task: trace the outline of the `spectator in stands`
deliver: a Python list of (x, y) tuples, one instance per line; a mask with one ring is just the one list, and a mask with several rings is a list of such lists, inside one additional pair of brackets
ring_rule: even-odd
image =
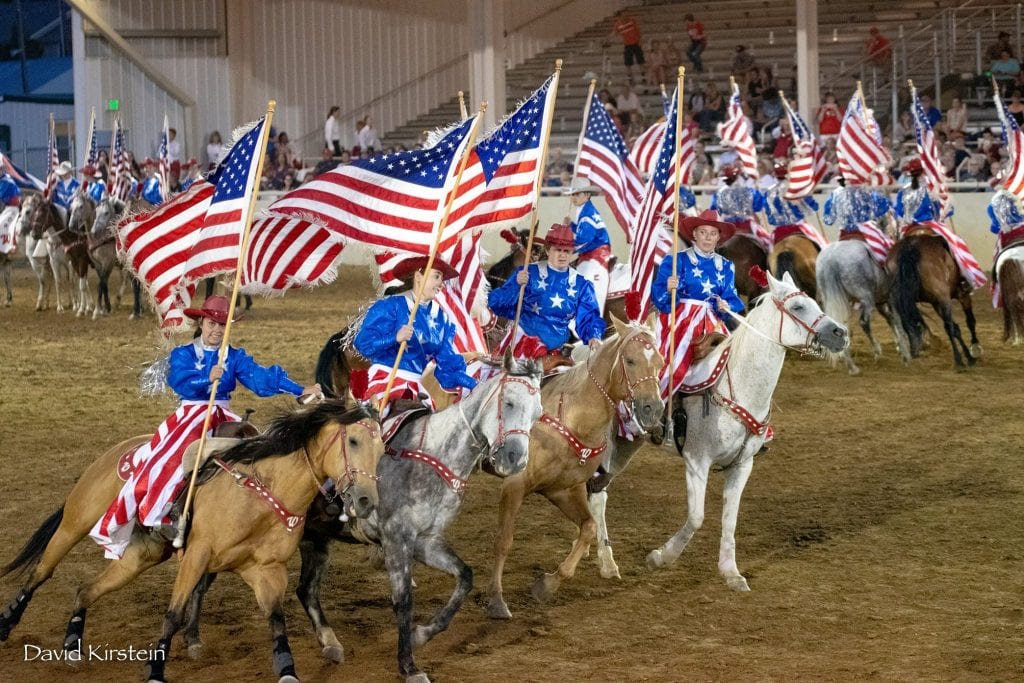
[(1004, 31), (999, 33), (995, 42), (987, 48), (986, 53), (987, 59), (991, 62), (1001, 59), (1002, 53), (1006, 52), (1011, 56), (1014, 54), (1010, 42), (1010, 34)]
[(706, 107), (706, 103), (704, 94), (704, 90), (697, 81), (693, 81), (692, 91), (689, 96), (687, 107), (694, 117), (699, 120), (699, 115)]
[(170, 165), (169, 178), (169, 189), (176, 190), (180, 184), (181, 160), (181, 150), (179, 141), (176, 138), (176, 128), (168, 128), (167, 158)]
[(740, 44), (736, 46), (732, 67), (732, 73), (736, 76), (737, 80), (741, 85), (741, 87), (745, 85), (750, 71), (755, 65), (755, 59), (752, 54), (748, 51), (745, 45)]
[[(555, 147), (551, 149), (546, 168), (548, 179), (559, 179), (564, 171), (568, 171), (571, 173), (573, 165), (570, 161), (565, 158), (564, 151), (561, 147)], [(558, 183), (550, 182), (545, 182), (551, 186), (561, 186), (560, 180)]]
[(993, 77), (1000, 88), (1004, 98), (1016, 83), (1019, 74), (1021, 70), (1020, 64), (1018, 60), (1012, 57), (1009, 50), (1003, 50), (1000, 54), (999, 59), (991, 62), (990, 69)]
[(674, 75), (677, 71), (678, 67), (683, 64), (682, 55), (674, 41), (670, 39), (665, 45), (664, 52), (664, 62), (669, 74)]
[(920, 100), (921, 106), (930, 125), (933, 129), (939, 124), (942, 119), (942, 113), (938, 108), (933, 105), (932, 98), (927, 95), (921, 95)]
[(689, 131), (691, 136), (694, 140), (698, 139), (700, 134), (699, 126), (695, 120), (693, 114), (688, 111), (684, 111), (683, 118), (682, 128)]
[(747, 95), (747, 101), (752, 110), (756, 113), (763, 101), (763, 95), (768, 83), (761, 69), (755, 68), (750, 68), (747, 77), (747, 83), (746, 87)]
[(628, 77), (628, 83), (635, 84), (634, 67), (642, 71), (645, 64), (645, 58), (641, 43), (641, 34), (639, 25), (636, 19), (625, 10), (620, 10), (615, 13), (611, 35), (618, 34), (623, 40), (623, 57)]
[(208, 161), (208, 170), (213, 170), (221, 161), (226, 150), (222, 140), (221, 134), (215, 130), (210, 134), (206, 148), (206, 152)]
[(877, 66), (884, 66), (888, 64), (892, 53), (891, 42), (879, 30), (877, 27), (871, 27), (869, 31), (869, 36), (865, 42), (865, 48), (864, 53), (866, 58), (873, 64)]
[(105, 184), (108, 180), (109, 176), (109, 154), (107, 150), (102, 149), (98, 151), (96, 168)]
[(622, 85), (617, 101), (617, 106), (618, 112), (624, 124), (628, 125), (632, 111), (642, 113), (642, 106), (638, 96), (629, 83)]
[(1010, 101), (1007, 107), (1007, 111), (1013, 116), (1019, 127), (1024, 127), (1024, 103), (1021, 102), (1022, 94), (1022, 90), (1014, 89), (1010, 97)]
[(966, 146), (966, 141), (964, 137), (959, 137), (954, 139), (950, 140), (949, 144), (951, 144), (955, 155), (954, 163), (956, 168), (959, 168), (966, 159), (972, 155)]
[(375, 150), (379, 148), (381, 144), (376, 130), (373, 125), (370, 117), (368, 113), (363, 120), (363, 124), (358, 133), (357, 138), (357, 144), (362, 151), (366, 151), (372, 156)]
[(128, 164), (130, 168), (130, 172), (134, 179), (138, 179), (142, 177), (142, 170), (133, 152), (129, 150), (125, 153), (127, 158)]
[(686, 31), (690, 41), (690, 45), (687, 55), (692, 63), (694, 70), (699, 73), (703, 71), (703, 64), (701, 59), (701, 55), (707, 46), (707, 38), (703, 24), (695, 19), (693, 14), (688, 13), (683, 17), (686, 22)]
[(960, 96), (956, 96), (952, 100), (950, 107), (946, 113), (946, 132), (949, 139), (962, 139), (966, 136), (967, 118), (967, 110), (966, 105)]
[[(781, 117), (778, 122), (778, 126), (773, 129), (771, 134), (774, 141), (771, 146), (771, 159), (784, 161), (788, 159), (789, 153), (794, 141), (792, 131), (788, 117)], [(767, 174), (771, 175), (772, 171), (769, 166)]]
[(700, 113), (695, 115), (697, 121), (701, 130), (707, 132), (713, 131), (716, 124), (724, 121), (726, 107), (726, 103), (725, 99), (719, 91), (714, 81), (710, 81), (705, 85), (704, 96), (704, 108)]
[(285, 155), (287, 165), (293, 168), (302, 168), (302, 160), (297, 155), (290, 144), (289, 138), (287, 133), (283, 131), (278, 134), (277, 138), (276, 153)]
[[(643, 113), (639, 111), (630, 111), (628, 118), (628, 122), (624, 136), (627, 148), (631, 147), (636, 138), (640, 136), (646, 129), (645, 119)], [(688, 114), (684, 112), (684, 128), (686, 125), (686, 118)], [(692, 122), (692, 115), (689, 120)]]
[(646, 73), (646, 83), (650, 86), (656, 86), (667, 82), (667, 74), (666, 51), (661, 40), (652, 40), (650, 47), (650, 53), (647, 60)]
[(824, 155), (826, 171), (821, 182), (832, 182), (840, 178), (837, 149), (837, 138), (829, 138), (824, 145)]
[(279, 188), (275, 188), (283, 192), (287, 192), (297, 187), (295, 170), (289, 168), (284, 174)]
[(764, 98), (758, 112), (755, 113), (754, 122), (755, 133), (762, 130), (768, 131), (772, 131), (784, 113), (784, 107), (778, 90), (773, 87), (769, 87), (765, 92)]
[(901, 114), (896, 126), (895, 131), (896, 141), (901, 143), (915, 138), (915, 129), (912, 115), (909, 110), (905, 110)]
[(714, 163), (710, 155), (706, 151), (704, 143), (700, 141), (696, 141), (694, 147), (694, 151), (695, 159), (691, 171), (691, 185), (709, 184), (713, 182), (714, 174)]
[[(774, 163), (772, 158), (767, 155), (758, 155), (757, 162), (758, 178), (755, 183), (755, 187), (760, 190), (767, 190), (778, 184), (778, 180), (774, 174)], [(785, 161), (781, 161), (782, 164), (785, 165)]]
[(986, 160), (984, 155), (979, 154), (970, 155), (957, 167), (956, 180), (959, 182), (980, 181), (988, 181), (988, 172), (986, 168)]
[(325, 147), (331, 150), (333, 156), (340, 157), (342, 153), (340, 134), (340, 123), (337, 118), (340, 113), (340, 107), (336, 105), (331, 107), (325, 120), (324, 127), (324, 133)]
[(844, 114), (843, 108), (839, 105), (835, 96), (832, 92), (826, 92), (824, 96), (823, 101), (816, 114), (819, 136), (823, 141), (831, 137), (838, 136)]
[(333, 151), (331, 148), (325, 147), (322, 152), (322, 158), (313, 169), (312, 173), (312, 177), (317, 177), (336, 168), (341, 162), (333, 158)]
[(607, 88), (602, 88), (598, 93), (598, 98), (603, 104), (607, 112), (613, 117), (618, 113), (617, 103), (615, 99)]
[(989, 184), (995, 190), (1002, 179), (1003, 171), (1003, 165), (1001, 161), (998, 160), (994, 160), (989, 163), (989, 167), (988, 171), (989, 175)]

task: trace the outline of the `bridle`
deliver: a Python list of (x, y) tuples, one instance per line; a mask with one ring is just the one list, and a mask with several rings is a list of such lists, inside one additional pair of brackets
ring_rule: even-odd
[[(506, 372), (502, 376), (496, 387), (493, 388), (482, 404), (486, 405), (496, 391), (497, 393), (498, 406), (497, 410), (498, 428), (498, 435), (495, 443), (490, 445), (487, 455), (488, 459), (493, 463), (495, 454), (505, 443), (509, 436), (519, 434), (529, 438), (530, 429), (505, 429), (503, 408), (505, 387), (511, 382), (515, 382), (526, 385), (529, 395), (533, 396), (540, 392), (540, 387), (522, 376), (510, 375)], [(467, 417), (460, 402), (458, 406), (459, 412), (467, 426), (477, 446), (486, 445), (488, 441), (486, 437), (478, 436), (477, 431)]]
[[(348, 425), (341, 426), (327, 447), (329, 448), (340, 440), (343, 468), (342, 481), (338, 481), (334, 481), (334, 494), (329, 494), (326, 488), (326, 479), (322, 482), (317, 476), (313, 468), (308, 448), (304, 448), (304, 458), (308, 469), (319, 491), (329, 503), (330, 502), (343, 495), (354, 485), (356, 476), (362, 476), (373, 481), (379, 481), (378, 475), (362, 470), (351, 465), (347, 452), (347, 428), (358, 424), (367, 430), (372, 438), (380, 439), (381, 434), (379, 425), (368, 419), (363, 419)], [(341, 484), (343, 481), (348, 481), (342, 488)]]
[[(635, 388), (646, 381), (654, 381), (657, 386), (658, 379), (657, 374), (643, 376), (631, 383), (625, 365), (622, 350), (627, 344), (636, 342), (642, 345), (645, 350), (657, 351), (654, 343), (648, 339), (646, 335), (640, 337), (644, 330), (636, 329), (621, 344), (616, 357), (616, 366), (621, 370), (624, 383), (627, 389), (627, 401), (635, 401)], [(590, 360), (593, 354), (587, 356), (586, 367), (588, 376), (612, 409), (616, 411), (616, 403), (610, 396), (606, 388), (600, 383), (591, 370)]]
[[(813, 323), (809, 324), (789, 310), (785, 305), (789, 300), (800, 296), (811, 298), (803, 291), (798, 289), (781, 298), (769, 294), (773, 303), (780, 313), (777, 335), (777, 339), (773, 339), (756, 328), (747, 321), (745, 317), (731, 311), (727, 311), (739, 324), (744, 326), (753, 333), (780, 347), (797, 352), (801, 355), (808, 355), (813, 354), (814, 339), (819, 334), (818, 330), (823, 320), (828, 317), (824, 312), (820, 313)], [(782, 327), (786, 316), (798, 326), (807, 331), (807, 335), (802, 346), (790, 346), (782, 342)]]

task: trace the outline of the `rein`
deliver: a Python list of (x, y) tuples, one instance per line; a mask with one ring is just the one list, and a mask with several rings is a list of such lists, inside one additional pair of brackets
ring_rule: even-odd
[[(634, 388), (647, 381), (658, 381), (657, 375), (650, 375), (642, 377), (631, 384), (625, 366), (620, 347), (616, 354), (617, 366), (621, 371), (623, 376), (623, 381), (626, 385), (628, 394), (626, 400), (635, 400)], [(606, 388), (602, 386), (593, 373), (590, 364), (592, 354), (587, 356), (586, 367), (588, 376), (612, 409), (616, 411), (616, 403), (610, 396)], [(638, 337), (643, 330), (635, 330), (627, 339), (622, 342), (621, 346), (635, 342), (642, 344), (644, 349), (655, 350), (655, 346), (651, 341)]]

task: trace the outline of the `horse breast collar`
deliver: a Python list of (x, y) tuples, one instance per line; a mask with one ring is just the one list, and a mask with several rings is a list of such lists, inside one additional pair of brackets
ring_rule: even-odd
[(592, 448), (587, 446), (563, 423), (548, 413), (544, 413), (539, 420), (539, 422), (546, 424), (553, 428), (557, 433), (561, 435), (574, 451), (580, 466), (584, 465), (590, 460), (602, 454), (606, 449), (608, 444), (607, 440), (597, 447)]
[[(451, 490), (459, 494), (463, 493), (467, 487), (467, 481), (461, 478), (437, 458), (423, 449), (426, 431), (426, 421), (424, 420), (417, 448), (396, 448), (389, 443), (403, 426), (410, 423), (403, 421), (396, 427), (388, 431), (385, 437), (385, 452), (394, 459), (409, 459), (423, 463), (431, 467)], [(407, 415), (405, 419), (412, 417), (419, 417), (423, 415), (418, 411), (411, 411), (413, 415)]]
[(216, 465), (233, 477), (237, 486), (248, 489), (257, 495), (279, 518), (287, 531), (291, 532), (300, 527), (304, 523), (305, 515), (297, 515), (287, 510), (283, 505), (258, 478), (253, 475), (247, 475), (239, 471), (234, 467), (229, 465), (219, 458), (210, 458)]

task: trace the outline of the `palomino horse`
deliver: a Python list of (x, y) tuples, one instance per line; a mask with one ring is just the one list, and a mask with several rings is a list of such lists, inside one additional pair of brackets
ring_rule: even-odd
[(752, 267), (756, 266), (766, 270), (768, 266), (766, 252), (757, 240), (747, 235), (741, 233), (733, 236), (716, 250), (735, 265), (735, 284), (738, 293), (746, 299), (748, 303), (764, 292), (764, 288), (755, 281), (749, 274)]
[[(834, 320), (847, 324), (852, 313), (852, 302), (859, 306), (859, 322), (872, 347), (875, 360), (881, 356), (882, 348), (872, 334), (871, 325), (872, 314), (876, 309), (890, 326), (896, 340), (897, 350), (906, 363), (910, 360), (908, 344), (897, 319), (891, 310), (887, 299), (892, 280), (872, 255), (865, 242), (857, 240), (844, 240), (827, 244), (818, 256), (816, 264), (816, 277), (818, 285), (818, 298), (825, 313)], [(861, 371), (853, 359), (848, 345), (841, 354), (851, 375), (858, 375)]]
[(709, 471), (714, 466), (725, 470), (719, 570), (732, 590), (749, 591), (748, 583), (737, 568), (735, 557), (735, 531), (741, 495), (752, 468), (754, 454), (762, 447), (768, 425), (772, 397), (781, 372), (787, 348), (804, 352), (820, 346), (834, 352), (842, 350), (848, 342), (847, 328), (823, 314), (815, 300), (795, 287), (788, 273), (781, 281), (769, 276), (768, 293), (757, 302), (739, 328), (707, 361), (714, 367), (728, 353), (723, 368), (704, 393), (685, 397), (683, 404), (688, 420), (684, 445), (679, 441), (684, 435), (676, 433), (676, 444), (686, 462), (687, 518), (684, 525), (663, 545), (647, 555), (647, 566), (654, 569), (674, 562), (703, 523), (705, 493)]
[[(817, 293), (816, 280), (816, 261), (819, 255), (819, 247), (802, 233), (798, 232), (784, 237), (776, 243), (768, 257), (769, 270), (779, 279), (785, 274), (789, 272), (797, 287), (806, 292), (810, 297), (816, 297)], [(744, 272), (737, 263), (737, 273)]]
[(378, 498), (375, 472), (384, 449), (378, 423), (365, 408), (359, 407), (343, 412), (344, 402), (332, 401), (276, 419), (265, 434), (244, 441), (204, 464), (196, 494), (189, 537), (178, 571), (160, 639), (148, 666), (148, 681), (165, 681), (165, 666), (172, 639), (183, 623), (186, 609), (194, 590), (205, 575), (228, 571), (237, 572), (253, 590), (260, 608), (268, 618), (272, 635), (274, 671), (281, 681), (297, 681), (286, 630), (283, 603), (288, 581), (287, 562), (298, 547), (301, 535), (293, 532), (303, 525), (305, 512), (330, 478), (341, 495), (353, 501), (345, 509), (362, 518), (373, 512)]
[(994, 265), (995, 280), (999, 285), (1003, 311), (1004, 327), (1004, 342), (1011, 341), (1014, 346), (1024, 343), (1024, 245), (1018, 244), (1009, 247), (1000, 252)]
[[(495, 563), (489, 590), (488, 615), (493, 618), (509, 619), (511, 614), (503, 597), (502, 578), (504, 564), (512, 545), (515, 518), (526, 495), (535, 491), (544, 496), (580, 528), (570, 553), (555, 572), (539, 578), (533, 589), (534, 597), (543, 600), (554, 594), (564, 579), (572, 578), (579, 562), (594, 540), (596, 527), (587, 504), (587, 482), (594, 474), (606, 449), (620, 402), (626, 402), (642, 428), (651, 429), (660, 424), (663, 408), (657, 377), (664, 362), (651, 329), (638, 325), (628, 325), (615, 320), (615, 334), (607, 339), (586, 360), (548, 382), (541, 393), (545, 413), (530, 435), (531, 457), (526, 470), (502, 481), (499, 509), (499, 528), (495, 544)], [(596, 395), (605, 400), (580, 400), (580, 397)]]
[[(143, 200), (135, 199), (128, 205), (108, 194), (97, 206), (95, 219), (89, 237), (90, 256), (97, 272), (99, 281), (98, 298), (95, 316), (110, 312), (118, 307), (123, 296), (126, 283), (131, 282), (133, 293), (133, 306), (130, 318), (135, 320), (141, 316), (141, 290), (138, 280), (132, 276), (123, 268), (117, 254), (115, 242), (116, 221), (127, 210), (132, 212), (149, 210), (153, 206)], [(109, 277), (115, 267), (121, 267), (121, 285), (112, 307), (109, 295)]]
[[(926, 326), (917, 305), (918, 301), (930, 303), (941, 318), (950, 341), (956, 369), (964, 369), (964, 356), (969, 365), (974, 365), (982, 351), (976, 332), (976, 321), (973, 312), (970, 288), (965, 281), (944, 240), (939, 235), (908, 232), (907, 235), (896, 242), (888, 256), (886, 267), (895, 276), (889, 296), (891, 304), (909, 340), (910, 355), (917, 358), (922, 347)], [(965, 342), (952, 314), (952, 299), (958, 299), (963, 309), (971, 339), (971, 349)]]

